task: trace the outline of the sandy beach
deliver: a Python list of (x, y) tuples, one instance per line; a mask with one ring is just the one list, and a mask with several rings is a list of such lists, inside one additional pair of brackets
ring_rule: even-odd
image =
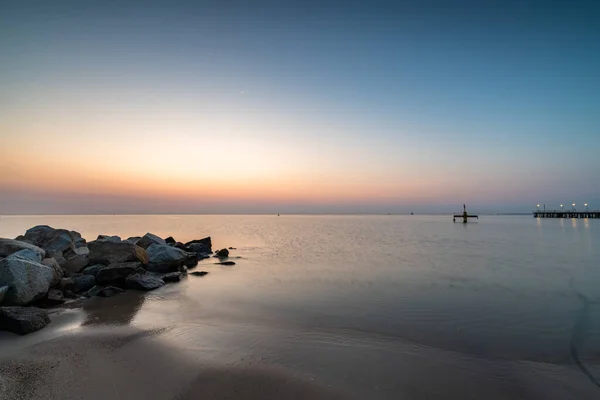
[(351, 397), (330, 390), (298, 377), (292, 372), (279, 367), (254, 366), (250, 363), (243, 366), (202, 362), (187, 355), (185, 349), (166, 346), (159, 338), (163, 330), (142, 330), (125, 326), (100, 327), (94, 326), (72, 330), (67, 327), (79, 317), (76, 312), (69, 315), (55, 315), (52, 327), (23, 338), (10, 337), (9, 333), (0, 337), (0, 398), (8, 400), (41, 399), (195, 399), (339, 399)]

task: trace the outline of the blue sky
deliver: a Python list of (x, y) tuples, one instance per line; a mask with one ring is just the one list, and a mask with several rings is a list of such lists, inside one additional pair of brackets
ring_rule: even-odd
[[(600, 7), (594, 2), (513, 1), (279, 2), (60, 2), (4, 1), (0, 3), (0, 128), (5, 171), (19, 171), (18, 179), (0, 179), (0, 213), (55, 212), (132, 212), (142, 196), (162, 205), (146, 212), (268, 212), (275, 207), (300, 212), (339, 211), (398, 212), (419, 208), (441, 211), (466, 201), (488, 211), (529, 211), (535, 203), (600, 202), (600, 162), (596, 154), (600, 147)], [(199, 193), (164, 185), (192, 169), (197, 173), (190, 181), (197, 188), (205, 182), (211, 187), (210, 201), (198, 201)], [(224, 150), (238, 144), (221, 155), (188, 153), (190, 147), (209, 145)], [(112, 148), (135, 148), (145, 155), (134, 165), (124, 151), (114, 156)], [(161, 141), (169, 167), (160, 169)], [(91, 204), (78, 199), (94, 195), (105, 200)], [(122, 190), (134, 181), (140, 185), (135, 193)], [(38, 177), (49, 165), (52, 175)], [(102, 179), (102, 171), (110, 170), (111, 179)]]

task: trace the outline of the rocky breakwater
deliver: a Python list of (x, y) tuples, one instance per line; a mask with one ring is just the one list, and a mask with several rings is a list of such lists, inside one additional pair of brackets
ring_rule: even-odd
[(187, 269), (195, 267), (199, 260), (210, 257), (213, 253), (210, 237), (185, 243), (177, 242), (172, 236), (165, 239), (150, 233), (140, 237), (133, 237), (123, 240), (117, 236), (100, 235), (96, 240), (88, 242), (77, 232), (42, 225), (33, 227), (14, 239), (0, 238), (0, 329), (22, 334), (26, 334), (41, 329), (50, 322), (46, 308), (63, 304), (66, 299), (85, 298), (94, 296), (109, 297), (127, 290), (153, 290), (162, 286), (167, 282), (179, 282), (187, 273)]

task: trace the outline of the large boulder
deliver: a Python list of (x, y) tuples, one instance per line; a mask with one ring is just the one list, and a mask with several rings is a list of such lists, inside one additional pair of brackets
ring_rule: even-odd
[(42, 255), (40, 252), (30, 249), (23, 249), (11, 254), (11, 256), (16, 257), (24, 258), (25, 259), (36, 262), (41, 262), (42, 260)]
[(61, 278), (65, 277), (64, 276), (64, 271), (62, 268), (54, 258), (44, 258), (41, 263), (44, 265), (49, 267), (53, 269), (53, 278), (51, 282), (50, 286), (53, 287), (60, 283)]
[(206, 237), (206, 238), (195, 240), (185, 243), (185, 246), (190, 249), (190, 250), (199, 254), (208, 254), (212, 253), (212, 246), (211, 237)]
[(96, 276), (96, 281), (101, 285), (111, 284), (120, 286), (124, 285), (125, 278), (135, 272), (142, 265), (138, 262), (126, 262), (124, 263), (117, 263), (111, 264), (106, 267), (101, 269)]
[(107, 265), (116, 263), (133, 262), (133, 261), (140, 262), (145, 264), (148, 263), (148, 256), (144, 249), (132, 243), (126, 241), (118, 242), (114, 242), (106, 240), (96, 240), (88, 243), (88, 247), (90, 251), (89, 260), (89, 264), (102, 264)]
[(78, 293), (86, 291), (90, 289), (96, 285), (96, 277), (89, 275), (84, 275), (73, 278), (73, 283), (72, 290), (74, 293)]
[(9, 286), (9, 289), (4, 298), (4, 304), (11, 305), (26, 305), (36, 300), (44, 297), (48, 291), (54, 279), (54, 270), (50, 267), (33, 261), (18, 257), (8, 256), (0, 261), (0, 286)]
[(33, 244), (17, 240), (2, 238), (0, 238), (0, 258), (9, 256), (10, 255), (21, 250), (28, 249), (33, 251), (39, 254), (42, 259), (45, 255), (45, 251), (41, 248)]
[(85, 268), (82, 272), (85, 275), (90, 275), (96, 277), (99, 271), (107, 266), (103, 264), (96, 264)]
[(0, 286), (0, 303), (1, 305), (4, 299), (5, 295), (9, 289), (9, 287), (7, 286)]
[(122, 241), (120, 237), (115, 235), (114, 236), (104, 235), (99, 235), (96, 240), (99, 241), (122, 242), (120, 241)]
[(141, 270), (127, 277), (125, 280), (126, 287), (130, 289), (143, 290), (147, 291), (156, 289), (165, 285), (165, 282), (159, 277), (153, 274)]
[(22, 335), (24, 335), (41, 329), (47, 325), (50, 321), (48, 314), (45, 310), (35, 307), (0, 307), (0, 330), (8, 331)]
[(137, 245), (145, 249), (147, 249), (150, 245), (155, 244), (160, 244), (164, 245), (166, 244), (165, 240), (151, 233), (147, 233), (135, 243), (137, 244)]
[(43, 249), (48, 253), (61, 253), (71, 251), (76, 248), (75, 241), (81, 242), (81, 235), (76, 232), (63, 229), (55, 229), (46, 225), (40, 225), (27, 230), (22, 240), (35, 245)]
[(180, 249), (167, 245), (152, 244), (148, 247), (147, 252), (149, 260), (148, 264), (145, 268), (149, 271), (162, 273), (176, 271), (190, 258), (190, 254)]
[(164, 239), (166, 244), (173, 245), (174, 245), (178, 242), (171, 236), (170, 236), (165, 239)]
[(89, 263), (89, 256), (90, 250), (86, 247), (80, 247), (74, 249), (70, 258), (66, 259), (66, 260), (62, 267), (69, 275), (81, 272)]

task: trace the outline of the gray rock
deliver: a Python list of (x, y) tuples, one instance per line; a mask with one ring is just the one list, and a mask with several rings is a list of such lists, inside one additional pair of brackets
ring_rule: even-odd
[(102, 290), (104, 288), (98, 285), (91, 288), (91, 289), (84, 293), (84, 296), (89, 297), (97, 296)]
[(231, 266), (236, 264), (235, 262), (231, 261), (223, 261), (225, 262), (220, 262), (216, 264), (227, 266)]
[(208, 256), (213, 253), (211, 252), (210, 247), (204, 246), (206, 245), (195, 243), (193, 243), (188, 246), (186, 246), (189, 251), (192, 252), (196, 253), (198, 258), (202, 257), (203, 256)]
[(135, 272), (142, 265), (138, 262), (127, 262), (125, 263), (117, 263), (111, 264), (106, 267), (101, 269), (96, 276), (96, 281), (102, 285), (111, 283), (121, 286), (124, 284), (125, 278)]
[(177, 243), (175, 239), (171, 236), (169, 236), (169, 237), (165, 239), (165, 243), (171, 245), (173, 245)]
[(74, 286), (74, 278), (62, 278), (59, 283), (59, 288), (64, 291), (67, 290), (72, 290)]
[(136, 237), (129, 237), (126, 241), (134, 244), (139, 240), (142, 238), (138, 236), (134, 236)]
[(85, 268), (82, 272), (85, 275), (90, 275), (96, 277), (99, 271), (107, 266), (102, 264), (101, 264), (97, 264)]
[(212, 253), (212, 244), (211, 237), (207, 237), (205, 238), (191, 241), (186, 243), (185, 245), (193, 251), (199, 253)]
[(72, 291), (76, 293), (87, 291), (96, 285), (96, 277), (89, 275), (84, 275), (74, 278), (73, 279), (73, 284)]
[(64, 275), (64, 271), (62, 268), (54, 258), (44, 258), (41, 263), (53, 269), (53, 278), (51, 282), (50, 286), (53, 287), (60, 283), (60, 281), (63, 277)]
[(181, 279), (182, 273), (180, 272), (170, 272), (172, 273), (167, 273), (162, 276), (162, 280), (165, 282), (179, 282)]
[(75, 240), (78, 240), (82, 237), (76, 232), (71, 233), (70, 231), (63, 229), (55, 229), (45, 225), (40, 225), (27, 230), (24, 236), (24, 240), (44, 249), (48, 253), (63, 252), (75, 249)]
[(0, 258), (9, 256), (10, 255), (21, 250), (28, 249), (33, 251), (39, 253), (42, 259), (45, 255), (45, 251), (41, 248), (29, 243), (22, 241), (4, 238), (0, 238)]
[(101, 297), (111, 297), (117, 294), (124, 292), (124, 290), (118, 287), (111, 286), (107, 286), (99, 291), (97, 295)]
[(75, 273), (81, 272), (89, 263), (89, 249), (86, 247), (81, 247), (75, 249), (72, 256), (66, 260), (62, 267), (69, 275)]
[(57, 289), (50, 289), (47, 294), (46, 303), (50, 305), (57, 305), (62, 304), (65, 302), (64, 298), (63, 293), (61, 290)]
[(48, 314), (45, 310), (35, 307), (0, 307), (0, 330), (8, 331), (22, 335), (24, 335), (41, 329), (47, 325), (50, 321)]
[(189, 259), (189, 253), (174, 247), (164, 244), (166, 245), (151, 244), (146, 251), (148, 255), (149, 261), (146, 269), (153, 272), (168, 272), (177, 271), (180, 266), (184, 265), (185, 261)]
[(137, 245), (145, 249), (146, 249), (151, 245), (153, 244), (166, 245), (166, 244), (165, 240), (151, 233), (147, 233), (135, 243), (137, 244)]
[(117, 243), (122, 241), (120, 237), (116, 235), (112, 236), (106, 235), (99, 235), (96, 240), (100, 241), (104, 241), (117, 242)]
[(225, 258), (229, 256), (229, 252), (228, 249), (224, 249), (218, 250), (215, 255), (216, 257), (221, 258)]
[(5, 295), (7, 292), (9, 288), (8, 286), (0, 286), (0, 303), (1, 305), (4, 299)]
[(73, 291), (69, 290), (65, 290), (64, 293), (64, 297), (66, 298), (73, 299), (77, 298), (77, 296)]
[(126, 287), (130, 289), (143, 290), (147, 291), (156, 289), (160, 287), (164, 286), (165, 282), (159, 277), (153, 274), (144, 272), (137, 272), (125, 278)]
[(113, 242), (105, 240), (88, 242), (88, 247), (90, 251), (90, 264), (102, 264), (106, 265), (125, 262), (138, 261), (144, 264), (148, 264), (148, 256), (145, 250), (134, 244), (126, 241), (118, 242)]
[(45, 296), (54, 278), (54, 270), (40, 263), (17, 257), (8, 256), (0, 261), (0, 286), (9, 286), (9, 290), (5, 295), (4, 304), (11, 305), (26, 305)]
[(32, 250), (33, 249), (23, 249), (11, 254), (12, 255), (10, 256), (23, 258), (31, 261), (38, 262), (38, 263), (42, 261), (42, 257), (40, 252)]
[(208, 274), (208, 272), (204, 271), (195, 271), (188, 274), (192, 275), (202, 277)]

